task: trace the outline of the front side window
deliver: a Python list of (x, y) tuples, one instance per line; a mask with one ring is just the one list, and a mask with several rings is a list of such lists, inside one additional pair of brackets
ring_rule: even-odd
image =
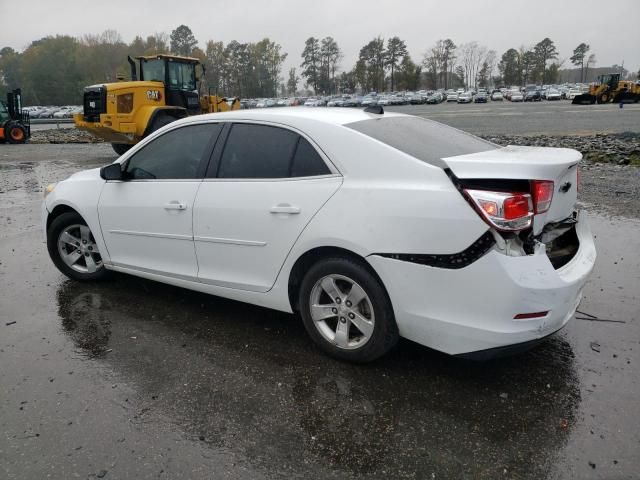
[(125, 173), (125, 178), (132, 180), (181, 179), (200, 179), (199, 168), (211, 140), (219, 135), (223, 125), (215, 123), (204, 124), (187, 126), (170, 131), (153, 140), (130, 158), (127, 162)]

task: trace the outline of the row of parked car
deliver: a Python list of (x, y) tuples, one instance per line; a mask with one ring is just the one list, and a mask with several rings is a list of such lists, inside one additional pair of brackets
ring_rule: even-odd
[(23, 111), (28, 112), (30, 118), (55, 119), (72, 118), (73, 114), (78, 113), (83, 111), (83, 106), (69, 105), (67, 106), (31, 106), (23, 107)]
[(532, 102), (545, 100), (549, 101), (567, 99), (572, 100), (575, 96), (589, 90), (587, 85), (573, 84), (565, 84), (560, 86), (552, 85), (516, 87), (505, 87), (490, 89), (466, 90), (462, 88), (445, 90), (421, 90), (414, 92), (372, 92), (365, 95), (346, 95), (276, 98), (250, 99), (241, 100), (242, 108), (267, 108), (271, 107), (304, 105), (310, 107), (365, 107), (375, 105), (387, 106), (402, 105), (437, 104), (444, 102), (469, 103), (487, 103), (489, 99), (493, 101)]

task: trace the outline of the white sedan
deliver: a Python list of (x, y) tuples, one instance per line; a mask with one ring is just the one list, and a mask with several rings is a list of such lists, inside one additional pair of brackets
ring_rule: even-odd
[(436, 122), (372, 107), (369, 111), (350, 109), (313, 110), (290, 108), (234, 111), (186, 118), (164, 126), (106, 167), (79, 172), (46, 188), (43, 212), (49, 255), (58, 269), (73, 280), (98, 280), (116, 271), (300, 315), (311, 338), (326, 352), (341, 359), (359, 362), (374, 360), (392, 348), (400, 336), (449, 354), (481, 357), (528, 347), (562, 328), (572, 318), (597, 255), (586, 219), (575, 210), (580, 153), (566, 148), (501, 147)]

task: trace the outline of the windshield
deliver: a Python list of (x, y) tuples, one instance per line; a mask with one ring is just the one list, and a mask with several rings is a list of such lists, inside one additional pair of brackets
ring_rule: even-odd
[(155, 81), (164, 82), (165, 78), (165, 74), (164, 61), (160, 59), (155, 59), (141, 62), (142, 74), (142, 78), (147, 81)]
[(195, 77), (195, 64), (189, 63), (168, 62), (169, 76), (169, 87), (182, 90), (196, 90)]
[(364, 120), (347, 124), (345, 126), (364, 134), (429, 164), (440, 166), (444, 166), (443, 158), (491, 150), (498, 148), (496, 145), (464, 132), (440, 123), (418, 117), (404, 116), (400, 117), (390, 117)]

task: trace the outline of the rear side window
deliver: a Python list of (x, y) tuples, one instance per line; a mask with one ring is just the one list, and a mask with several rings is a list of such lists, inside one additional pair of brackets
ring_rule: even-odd
[(443, 158), (486, 151), (498, 148), (496, 145), (469, 134), (443, 124), (418, 117), (383, 117), (383, 118), (363, 120), (344, 125), (371, 137), (427, 163), (441, 167), (445, 166), (441, 159)]
[(233, 125), (226, 142), (221, 158), (218, 174), (219, 178), (247, 179), (300, 177), (324, 175), (331, 173), (324, 161), (308, 141), (296, 133), (286, 129), (270, 126), (238, 123)]
[(289, 164), (298, 140), (298, 135), (291, 131), (280, 128), (261, 125), (243, 124), (234, 124), (228, 136), (221, 160), (218, 175), (221, 178), (280, 178), (289, 176)]
[(199, 170), (204, 154), (213, 138), (218, 136), (222, 128), (222, 124), (209, 123), (205, 124), (187, 126), (172, 130), (153, 140), (127, 160), (126, 175), (129, 179), (136, 180), (171, 179), (191, 179), (202, 178)]
[(299, 137), (299, 141), (297, 147), (293, 160), (291, 171), (291, 177), (300, 177), (326, 175), (331, 173), (324, 161), (317, 152), (305, 138)]

